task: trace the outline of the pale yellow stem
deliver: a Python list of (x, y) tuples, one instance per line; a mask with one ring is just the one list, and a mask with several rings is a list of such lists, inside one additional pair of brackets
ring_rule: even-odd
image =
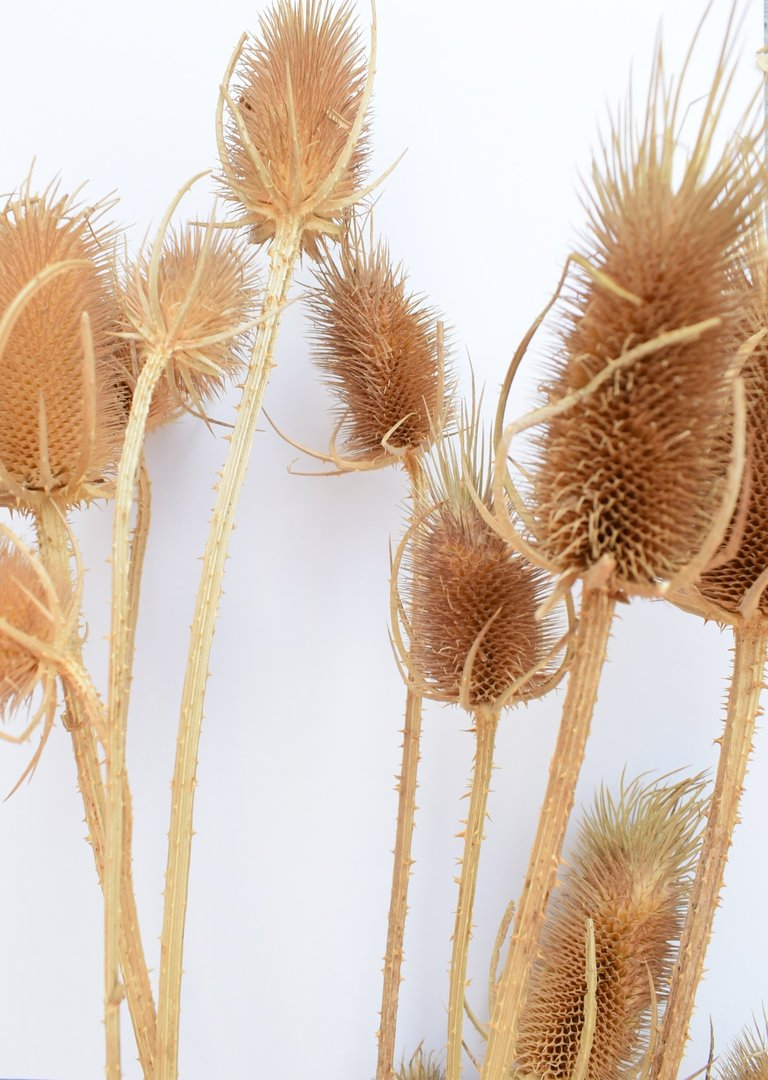
[(724, 879), (725, 869), (733, 832), (738, 821), (739, 804), (752, 745), (764, 675), (768, 638), (764, 624), (758, 629), (747, 624), (735, 630), (735, 653), (725, 728), (721, 741), (718, 769), (704, 832), (701, 851), (677, 958), (674, 968), (665, 1012), (650, 1073), (652, 1080), (675, 1080), (682, 1061), (697, 988), (701, 979), (706, 952)]
[(531, 969), (536, 955), (550, 895), (555, 885), (565, 835), (588, 736), (616, 600), (603, 588), (585, 588), (580, 616), (574, 640), (569, 679), (557, 743), (550, 766), (548, 782), (513, 931), (490, 1022), (488, 1046), (481, 1074), (482, 1080), (506, 1080), (512, 1067), (518, 1022), (525, 1002)]
[(183, 947), (191, 850), (196, 766), (211, 648), (226, 558), (238, 499), (243, 485), (263, 396), (274, 362), (274, 352), (282, 311), (300, 248), (302, 224), (297, 218), (279, 224), (270, 249), (270, 268), (262, 314), (224, 469), (218, 487), (218, 494), (204, 557), (192, 628), (182, 700), (172, 791), (172, 798), (161, 945), (160, 987), (158, 1005), (158, 1080), (177, 1080), (178, 1046)]
[(495, 739), (499, 717), (498, 710), (479, 708), (476, 712), (476, 733), (477, 743), (466, 826), (451, 957), (448, 1011), (448, 1040), (446, 1070), (447, 1080), (460, 1080), (462, 1068), (462, 1035), (468, 956), (479, 862), (493, 762)]

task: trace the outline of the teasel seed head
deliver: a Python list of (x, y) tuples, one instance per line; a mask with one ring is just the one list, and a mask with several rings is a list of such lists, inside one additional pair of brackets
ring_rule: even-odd
[(768, 1080), (768, 1040), (765, 1022), (762, 1029), (756, 1022), (752, 1029), (746, 1029), (735, 1041), (724, 1058), (718, 1065), (718, 1080)]
[(586, 984), (586, 920), (593, 921), (597, 977), (595, 1025), (587, 1074), (588, 1080), (620, 1080), (634, 1075), (647, 1044), (652, 1009), (665, 995), (683, 922), (705, 806), (701, 777), (677, 782), (662, 779), (649, 785), (637, 780), (621, 788), (617, 801), (603, 788), (592, 810), (582, 822), (575, 852), (557, 892), (553, 896), (518, 1035), (517, 1060), (519, 1075), (556, 1080), (570, 1080), (578, 1054), (583, 1029)]
[(594, 164), (585, 255), (574, 278), (547, 397), (534, 438), (531, 494), (533, 506), (531, 530), (549, 567), (574, 576), (609, 560), (616, 592), (652, 592), (661, 583), (699, 575), (720, 542), (737, 495), (739, 463), (732, 439), (721, 439), (723, 416), (733, 416), (735, 361), (731, 347), (736, 310), (729, 282), (740, 246), (762, 199), (758, 165), (743, 167), (755, 143), (755, 135), (736, 133), (710, 166), (711, 146), (729, 80), (721, 62), (695, 140), (685, 161), (679, 161), (678, 121), (680, 88), (666, 85), (660, 55), (652, 76), (645, 125), (638, 134), (630, 107), (623, 124), (613, 128), (603, 160)]
[(368, 154), (366, 115), (373, 77), (373, 56), (367, 64), (349, 1), (334, 9), (324, 0), (279, 0), (260, 20), (259, 34), (252, 40), (240, 42), (232, 58), (222, 86), (217, 125), (224, 197), (238, 210), (240, 223), (251, 226), (251, 239), (259, 244), (273, 237), (278, 221), (298, 217), (304, 221), (303, 248), (314, 255), (317, 235), (337, 235), (342, 210), (357, 200)]
[[(314, 329), (315, 359), (338, 400), (336, 430), (331, 442), (330, 457), (338, 466), (352, 469), (385, 465), (402, 457), (422, 454), (444, 427), (450, 408), (451, 378), (446, 385), (444, 342), (439, 326), (439, 314), (422, 299), (407, 290), (407, 277), (401, 266), (393, 266), (386, 243), (365, 240), (365, 224), (358, 216), (350, 216), (335, 257), (327, 251), (315, 270), (318, 287), (308, 296)], [(342, 435), (343, 446), (336, 452), (336, 435)]]
[(122, 441), (125, 420), (118, 393), (118, 362), (115, 355), (118, 309), (113, 296), (111, 266), (115, 233), (102, 219), (112, 203), (83, 208), (74, 196), (60, 195), (56, 183), (39, 196), (33, 193), (29, 177), (0, 213), (0, 503), (30, 511), (49, 498), (68, 508), (106, 493)]
[[(398, 651), (420, 695), (475, 710), (485, 706), (496, 709), (543, 693), (552, 683), (558, 646), (557, 622), (550, 616), (539, 622), (536, 612), (547, 596), (546, 575), (509, 548), (480, 515), (469, 490), (468, 482), (485, 502), (490, 500), (490, 454), (480, 435), (475, 404), (463, 411), (458, 434), (437, 444), (424, 464), (427, 483), (426, 493), (399, 548), (393, 566), (393, 624)], [(409, 642), (407, 646), (399, 628), (404, 627)]]
[(396, 1080), (445, 1080), (445, 1073), (434, 1060), (432, 1054), (425, 1056), (421, 1045), (412, 1056), (407, 1064), (403, 1061), (400, 1068), (396, 1074)]

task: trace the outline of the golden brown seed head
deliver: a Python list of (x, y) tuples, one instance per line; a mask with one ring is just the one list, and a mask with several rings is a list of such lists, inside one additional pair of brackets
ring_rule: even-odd
[(420, 1046), (413, 1055), (408, 1063), (403, 1062), (399, 1070), (396, 1074), (396, 1080), (444, 1080), (445, 1076), (444, 1072), (433, 1059), (432, 1055), (425, 1056)]
[(585, 571), (605, 555), (615, 560), (615, 584), (629, 590), (674, 577), (693, 560), (723, 503), (731, 441), (722, 441), (722, 416), (730, 414), (734, 360), (731, 346), (735, 313), (729, 281), (738, 247), (761, 198), (753, 169), (744, 169), (740, 143), (734, 137), (710, 168), (706, 164), (712, 132), (722, 102), (717, 80), (698, 137), (684, 164), (678, 160), (675, 96), (667, 94), (660, 62), (653, 77), (644, 131), (635, 135), (631, 113), (622, 131), (614, 130), (604, 162), (595, 164), (586, 255), (602, 279), (582, 272), (575, 277), (548, 393), (549, 403), (584, 388), (616, 358), (662, 334), (715, 318), (719, 323), (686, 341), (660, 348), (622, 368), (567, 411), (550, 417), (538, 430), (533, 484), (534, 531), (558, 571)]
[(393, 453), (420, 452), (430, 445), (448, 407), (442, 359), (437, 344), (437, 313), (407, 289), (407, 278), (401, 267), (393, 267), (386, 244), (365, 245), (361, 223), (352, 219), (342, 238), (337, 258), (328, 255), (315, 272), (319, 287), (309, 296), (315, 336), (315, 358), (338, 400), (337, 417), (343, 440), (341, 455), (351, 461), (372, 462)]
[(32, 193), (29, 179), (0, 214), (0, 317), (7, 313), (17, 295), (42, 271), (55, 264), (72, 261), (79, 264), (63, 270), (30, 295), (14, 324), (0, 356), (0, 501), (6, 505), (32, 506), (50, 496), (68, 507), (99, 495), (120, 451), (125, 419), (117, 393), (116, 331), (118, 314), (113, 295), (110, 262), (115, 234), (99, 220), (105, 208), (81, 208), (71, 196), (60, 196), (54, 184), (41, 197)]
[(585, 920), (593, 919), (597, 974), (596, 1025), (587, 1075), (590, 1080), (616, 1080), (633, 1075), (647, 1042), (651, 1002), (650, 978), (659, 1000), (666, 994), (677, 941), (681, 932), (704, 806), (700, 779), (673, 783), (658, 783), (643, 787), (638, 780), (623, 788), (616, 802), (603, 789), (592, 812), (582, 824), (575, 855), (550, 906), (540, 952), (520, 1026), (518, 1044), (518, 1065), (522, 1074), (556, 1080), (570, 1080), (583, 1033), (586, 984)]
[(243, 368), (243, 350), (248, 336), (243, 327), (253, 316), (256, 289), (254, 252), (230, 233), (210, 227), (187, 226), (179, 232), (167, 231), (155, 263), (152, 250), (145, 251), (126, 275), (122, 300), (127, 336), (136, 346), (130, 360), (134, 384), (147, 352), (158, 351), (170, 354), (171, 360), (154, 396), (150, 416), (151, 427), (172, 418), (179, 408), (192, 407), (201, 412), (203, 402), (220, 393), (227, 382)]
[(353, 6), (347, 2), (335, 9), (321, 0), (279, 1), (260, 21), (259, 34), (241, 50), (230, 90), (229, 120), (223, 133), (222, 178), (225, 197), (243, 213), (242, 222), (252, 224), (252, 239), (259, 244), (274, 235), (276, 221), (298, 215), (305, 218), (304, 246), (314, 252), (313, 234), (336, 233), (342, 207), (359, 187), (368, 154), (367, 135), (363, 129), (350, 155), (346, 153), (348, 138), (363, 100), (367, 66), (353, 18)]
[(768, 1043), (765, 1026), (761, 1029), (756, 1023), (754, 1028), (745, 1030), (732, 1046), (724, 1059), (718, 1066), (718, 1080), (768, 1080)]

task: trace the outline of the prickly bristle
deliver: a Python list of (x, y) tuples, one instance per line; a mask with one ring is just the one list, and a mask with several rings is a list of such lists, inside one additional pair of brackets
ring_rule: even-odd
[(614, 558), (616, 583), (630, 588), (669, 579), (686, 567), (702, 544), (724, 499), (730, 444), (720, 438), (723, 416), (730, 412), (734, 366), (732, 347), (735, 307), (729, 281), (738, 247), (761, 198), (753, 170), (744, 167), (740, 139), (732, 138), (719, 158), (707, 168), (709, 145), (722, 98), (717, 80), (700, 132), (685, 162), (680, 161), (674, 94), (664, 86), (660, 61), (653, 77), (644, 131), (635, 134), (630, 111), (622, 130), (613, 130), (604, 162), (595, 164), (585, 255), (595, 270), (638, 302), (582, 271), (575, 275), (548, 392), (549, 404), (584, 387), (614, 359), (664, 333), (715, 318), (720, 323), (692, 340), (664, 347), (618, 371), (567, 411), (550, 417), (538, 428), (532, 482), (535, 533), (556, 569), (585, 571), (603, 556)]
[(444, 1071), (435, 1061), (432, 1054), (426, 1056), (420, 1046), (413, 1055), (408, 1063), (403, 1062), (395, 1075), (396, 1080), (446, 1080)]
[(717, 1077), (721, 1080), (768, 1080), (768, 1040), (765, 1021), (761, 1028), (756, 1022), (752, 1028), (745, 1030), (735, 1041), (724, 1058), (718, 1064)]
[[(747, 508), (739, 542), (735, 556), (722, 566), (704, 574), (698, 584), (698, 591), (726, 611), (737, 614), (747, 593), (768, 566), (768, 339), (762, 339), (748, 356), (740, 372), (745, 384), (747, 414), (747, 448), (748, 462), (745, 473)], [(747, 248), (738, 291), (738, 318), (734, 340), (734, 349), (748, 340), (756, 333), (768, 329), (768, 245), (762, 232)], [(758, 609), (763, 618), (768, 617), (768, 589), (760, 597)]]
[(344, 235), (336, 258), (328, 256), (315, 272), (319, 287), (309, 297), (315, 337), (315, 359), (338, 400), (337, 417), (341, 424), (342, 456), (353, 460), (372, 461), (388, 454), (383, 442), (400, 451), (427, 449), (446, 407), (445, 382), (437, 347), (437, 313), (420, 298), (407, 291), (407, 278), (401, 267), (393, 267), (385, 244), (365, 245), (361, 227), (353, 222)]
[(360, 106), (367, 68), (351, 4), (347, 2), (336, 8), (320, 0), (279, 1), (260, 20), (259, 33), (246, 44), (234, 73), (232, 93), (249, 138), (270, 176), (269, 186), (255, 166), (236, 124), (231, 117), (226, 133), (226, 152), (222, 180), (225, 197), (242, 211), (253, 224), (253, 239), (260, 243), (274, 234), (275, 220), (298, 212), (305, 203), (311, 203), (313, 220), (306, 222), (311, 232), (322, 232), (323, 218), (332, 223), (340, 217), (333, 203), (351, 195), (360, 185), (368, 153), (367, 136), (364, 130), (348, 165), (320, 205), (313, 197), (332, 172), (343, 150)]
[(637, 780), (623, 789), (616, 801), (604, 789), (581, 827), (576, 851), (552, 900), (519, 1031), (517, 1054), (520, 1073), (555, 1080), (569, 1080), (572, 1074), (584, 1025), (587, 959), (585, 939), (586, 919), (593, 919), (597, 975), (596, 1025), (587, 1075), (588, 1080), (617, 1080), (632, 1076), (647, 1044), (652, 1000), (650, 980), (658, 1000), (664, 999), (682, 926), (703, 817), (702, 782), (698, 779), (673, 783), (659, 782), (645, 787)]
[(123, 309), (128, 331), (137, 345), (132, 363), (140, 369), (147, 351), (166, 348), (173, 355), (154, 397), (150, 417), (152, 427), (173, 417), (177, 407), (193, 407), (199, 411), (202, 404), (219, 394), (227, 383), (242, 370), (248, 334), (242, 328), (254, 315), (256, 289), (254, 251), (227, 231), (188, 225), (179, 231), (167, 232), (157, 267), (157, 294), (154, 298), (151, 283), (151, 252), (145, 252), (125, 276)]
[[(110, 260), (115, 234), (102, 223), (103, 208), (82, 208), (70, 196), (60, 196), (55, 185), (39, 196), (32, 193), (29, 181), (11, 198), (0, 215), (0, 316), (20, 291), (45, 267), (68, 260), (84, 260), (86, 265), (69, 269), (42, 286), (28, 301), (15, 324), (0, 359), (0, 470), (25, 492), (22, 498), (0, 492), (3, 503), (27, 505), (50, 495), (69, 507), (97, 495), (104, 480), (112, 474), (122, 441), (125, 417), (117, 395), (116, 330), (119, 313), (113, 296)], [(94, 354), (94, 369), (90, 372), (83, 338), (82, 317), (88, 315)], [(91, 434), (86, 401), (92, 400), (95, 425)]]

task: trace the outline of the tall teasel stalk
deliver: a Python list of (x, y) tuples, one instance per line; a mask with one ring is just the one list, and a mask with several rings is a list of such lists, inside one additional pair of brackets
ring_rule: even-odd
[(543, 694), (557, 682), (554, 660), (562, 647), (552, 619), (537, 622), (536, 613), (545, 597), (545, 575), (509, 549), (477, 511), (465, 483), (465, 468), (477, 493), (489, 504), (491, 483), (490, 460), (480, 435), (475, 405), (464, 412), (457, 438), (437, 444), (426, 468), (426, 496), (396, 552), (392, 574), (394, 635), (408, 682), (421, 696), (459, 705), (473, 714), (477, 739), (452, 948), (448, 1012), (447, 1078), (453, 1080), (461, 1076), (462, 1034), (468, 953), (480, 853), (499, 717), (503, 708)]
[[(562, 589), (582, 578), (582, 605), (560, 730), (524, 886), (491, 1020), (482, 1080), (505, 1079), (514, 1058), (517, 1029), (557, 867), (588, 735), (615, 604), (632, 596), (659, 596), (694, 582), (713, 560), (736, 505), (744, 457), (744, 395), (731, 345), (736, 307), (729, 284), (740, 244), (760, 204), (754, 169), (742, 164), (756, 138), (739, 130), (713, 160), (712, 143), (729, 85), (729, 31), (698, 129), (683, 161), (678, 136), (683, 80), (668, 84), (659, 51), (652, 74), (644, 124), (637, 132), (631, 108), (612, 130), (601, 161), (594, 162), (586, 252), (571, 257), (570, 293), (545, 405), (507, 428), (497, 452), (494, 519), (501, 534), (536, 564), (560, 577)], [(535, 429), (527, 479), (529, 503), (515, 488), (504, 466), (512, 438), (526, 429)], [(517, 528), (503, 515), (511, 493)], [(731, 417), (733, 438), (721, 437), (725, 417)]]
[[(702, 778), (676, 781), (669, 777), (650, 783), (641, 779), (622, 785), (616, 798), (603, 788), (582, 821), (576, 846), (561, 884), (552, 897), (519, 1029), (514, 1077), (550, 1077), (554, 1080), (625, 1080), (641, 1075), (641, 1064), (650, 1051), (658, 1004), (665, 997), (687, 906), (705, 810)], [(588, 1006), (588, 968), (596, 973), (591, 1015)], [(594, 955), (590, 961), (585, 935), (586, 920), (591, 920)]]
[(745, 385), (746, 403), (747, 459), (741, 500), (716, 566), (703, 574), (698, 583), (675, 597), (684, 608), (733, 628), (735, 643), (732, 676), (716, 778), (689, 913), (672, 982), (668, 1007), (662, 1026), (652, 1075), (667, 1080), (677, 1076), (724, 877), (729, 848), (738, 818), (740, 800), (753, 741), (768, 652), (768, 247), (763, 226), (757, 226), (744, 250), (743, 262), (733, 284), (740, 311), (732, 341), (734, 353), (744, 358), (741, 374)]
[[(336, 259), (326, 249), (315, 273), (318, 286), (309, 296), (315, 340), (314, 357), (339, 402), (339, 415), (327, 455), (306, 452), (333, 465), (336, 473), (374, 469), (401, 462), (409, 478), (414, 516), (419, 516), (423, 493), (422, 456), (436, 438), (441, 438), (450, 414), (451, 385), (446, 387), (444, 329), (434, 310), (407, 290), (407, 278), (401, 267), (393, 267), (386, 244), (373, 242), (373, 222), (369, 217), (371, 237), (367, 245), (361, 219), (352, 214), (347, 221)], [(422, 698), (409, 678), (407, 684), (401, 767), (398, 779), (398, 810), (378, 1041), (377, 1080), (393, 1080), (398, 1002), (403, 956), (421, 733)], [(343, 431), (344, 449), (337, 450), (337, 437)]]
[(375, 22), (372, 27), (370, 60), (366, 66), (349, 3), (335, 11), (315, 0), (280, 1), (261, 21), (259, 35), (251, 42), (240, 39), (225, 73), (216, 119), (223, 194), (235, 211), (234, 227), (247, 226), (255, 243), (268, 242), (270, 263), (259, 325), (218, 490), (194, 612), (181, 707), (174, 773), (161, 947), (160, 989), (158, 1007), (158, 1080), (173, 1080), (177, 1074), (182, 955), (191, 848), (195, 777), (209, 661), (227, 551), (263, 396), (274, 361), (274, 352), (282, 312), (300, 250), (314, 251), (320, 235), (338, 235), (342, 212), (368, 192), (360, 183), (367, 152), (366, 122), (374, 72)]

